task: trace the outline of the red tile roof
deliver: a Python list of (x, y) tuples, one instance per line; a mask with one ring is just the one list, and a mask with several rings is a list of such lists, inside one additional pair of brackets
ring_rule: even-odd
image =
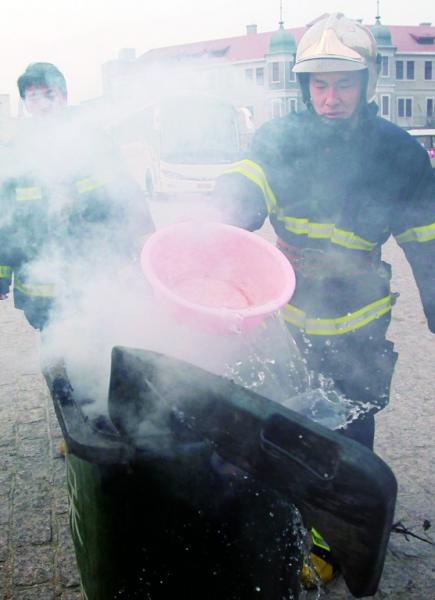
[[(391, 26), (389, 28), (391, 32), (393, 45), (397, 47), (399, 52), (435, 52), (435, 27), (431, 26)], [(431, 44), (418, 42), (422, 37), (426, 37), (432, 40)]]
[[(162, 60), (189, 58), (211, 58), (217, 61), (227, 61), (231, 62), (262, 59), (268, 50), (271, 36), (276, 32), (265, 32), (263, 33), (254, 33), (237, 37), (227, 38), (196, 42), (173, 46), (158, 48), (150, 50), (139, 57), (137, 61), (144, 62)], [(423, 43), (419, 43), (418, 39), (426, 36), (431, 38), (433, 42), (435, 37), (435, 26), (387, 26), (391, 33), (393, 45), (401, 52), (435, 52), (435, 43)], [(296, 43), (307, 28), (305, 27), (286, 29), (295, 36)]]

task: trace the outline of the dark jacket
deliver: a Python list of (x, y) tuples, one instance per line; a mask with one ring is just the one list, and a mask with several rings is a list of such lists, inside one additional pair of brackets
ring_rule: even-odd
[[(256, 133), (249, 158), (233, 166), (217, 183), (214, 196), (232, 223), (253, 230), (260, 228), (268, 214), (281, 246), (295, 268), (297, 281), (295, 294), (284, 310), (284, 316), (296, 339), (310, 355), (312, 367), (337, 380), (360, 382), (359, 387), (364, 387), (369, 370), (383, 369), (391, 374), (395, 359), (392, 346), (384, 340), (395, 298), (390, 291), (390, 266), (381, 261), (381, 247), (392, 234), (404, 251), (414, 273), (430, 329), (435, 333), (435, 178), (426, 152), (405, 131), (369, 111), (354, 129), (334, 129), (325, 124), (313, 113), (292, 114), (265, 124)], [(370, 395), (379, 399), (377, 391)]]
[(36, 137), (32, 137), (32, 125), (18, 137), (11, 151), (15, 157), (15, 172), (4, 179), (0, 196), (0, 234), (2, 241), (0, 252), (0, 272), (4, 294), (14, 273), (14, 301), (16, 307), (22, 309), (32, 326), (40, 329), (44, 327), (54, 303), (61, 295), (78, 293), (81, 286), (100, 269), (111, 270), (112, 277), (116, 277), (116, 269), (121, 268), (139, 256), (140, 247), (145, 235), (154, 229), (143, 193), (124, 168), (121, 157), (105, 135), (85, 127), (81, 130), (74, 121), (57, 125), (55, 133), (41, 129), (41, 123), (36, 124)]

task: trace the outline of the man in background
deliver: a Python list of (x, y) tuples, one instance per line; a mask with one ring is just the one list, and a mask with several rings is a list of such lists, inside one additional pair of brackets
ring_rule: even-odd
[(119, 273), (137, 260), (145, 236), (155, 229), (142, 191), (127, 171), (120, 152), (114, 146), (109, 136), (95, 126), (91, 117), (82, 110), (68, 107), (67, 81), (59, 69), (51, 63), (32, 63), (18, 79), (18, 89), (26, 110), (31, 117), (22, 120), (12, 147), (11, 168), (4, 178), (0, 200), (0, 235), (4, 241), (0, 250), (0, 295), (5, 298), (14, 272), (13, 289), (15, 307), (23, 311), (33, 328), (44, 329), (56, 305), (80, 294), (81, 285), (105, 271), (114, 284)]

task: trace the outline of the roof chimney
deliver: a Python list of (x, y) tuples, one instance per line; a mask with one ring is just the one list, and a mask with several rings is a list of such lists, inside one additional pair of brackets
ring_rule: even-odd
[(246, 34), (249, 35), (253, 35), (257, 34), (257, 25), (255, 24), (251, 24), (246, 26)]

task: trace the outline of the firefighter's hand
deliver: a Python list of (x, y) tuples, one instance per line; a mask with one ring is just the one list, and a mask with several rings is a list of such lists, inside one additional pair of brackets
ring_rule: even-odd
[(4, 300), (8, 298), (8, 294), (6, 294), (0, 293), (0, 300)]

